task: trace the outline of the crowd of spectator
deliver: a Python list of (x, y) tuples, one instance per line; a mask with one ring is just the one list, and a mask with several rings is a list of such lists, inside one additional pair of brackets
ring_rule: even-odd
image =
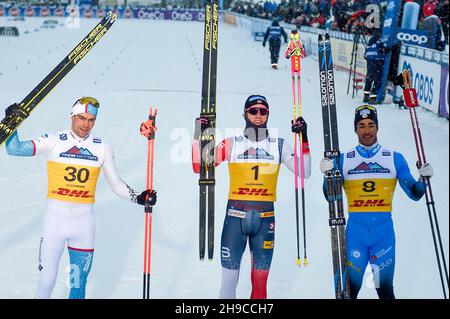
[[(354, 32), (354, 29), (357, 25), (362, 24), (367, 14), (366, 9), (368, 5), (377, 5), (380, 13), (380, 21), (383, 21), (383, 15), (387, 1), (379, 0), (281, 0), (281, 3), (276, 3), (268, 0), (257, 2), (246, 0), (235, 0), (231, 5), (230, 9), (235, 12), (265, 19), (276, 19), (299, 26), (310, 26), (346, 32)], [(448, 42), (449, 7), (449, 0), (415, 0), (421, 7), (418, 21), (422, 21), (427, 17), (433, 14), (439, 16), (445, 36)], [(402, 2), (402, 10), (405, 3), (413, 0), (406, 0)]]

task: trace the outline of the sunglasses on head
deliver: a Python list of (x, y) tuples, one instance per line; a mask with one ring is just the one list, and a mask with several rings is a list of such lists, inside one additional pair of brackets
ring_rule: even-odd
[(363, 105), (361, 106), (357, 108), (356, 107), (356, 111), (361, 111), (359, 110), (367, 109), (372, 111), (377, 112), (376, 108), (369, 105)]
[(83, 105), (90, 105), (96, 108), (99, 108), (99, 103), (95, 98), (89, 97), (81, 97), (77, 102)]
[(255, 107), (253, 108), (249, 108), (247, 111), (248, 113), (252, 115), (256, 115), (258, 112), (263, 116), (267, 115), (269, 112), (270, 111), (266, 108), (263, 108)]

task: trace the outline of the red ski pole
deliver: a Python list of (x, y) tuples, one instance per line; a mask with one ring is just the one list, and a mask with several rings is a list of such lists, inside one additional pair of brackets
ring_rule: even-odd
[[(421, 177), (426, 188), (425, 193), (426, 202), (430, 224), (436, 256), (441, 283), (443, 291), (444, 299), (447, 299), (447, 296), (445, 287), (447, 286), (447, 291), (449, 288), (449, 280), (447, 266), (439, 227), (431, 185), (429, 177)], [(417, 114), (416, 109), (419, 106), (416, 91), (412, 86), (412, 81), (410, 75), (410, 70), (408, 69), (403, 70), (404, 95), (405, 103), (409, 110), (418, 159), (419, 167), (426, 163), (426, 159), (425, 154), (422, 137)], [(447, 284), (445, 286), (441, 264), (441, 259), (444, 270)], [(439, 244), (439, 251), (438, 249), (436, 237), (437, 237)]]
[[(300, 256), (299, 221), (299, 204), (298, 191), (299, 187), (298, 182), (298, 177), (300, 176), (301, 183), (302, 205), (304, 252), (304, 262), (305, 267), (308, 263), (306, 252), (306, 237), (305, 214), (305, 204), (304, 181), (304, 159), (302, 135), (298, 133), (299, 145), (297, 142), (297, 134), (294, 133), (294, 177), (296, 213), (297, 246), (297, 256), (296, 265), (301, 266)], [(291, 33), (291, 38), (285, 53), (285, 57), (291, 60), (292, 91), (293, 107), (293, 122), (295, 122), (298, 116), (302, 116), (301, 90), (300, 75), (301, 69), (300, 62), (300, 58), (304, 56), (304, 50), (299, 38), (299, 33), (294, 29)], [(296, 97), (295, 86), (297, 77), (297, 99)], [(300, 158), (300, 169), (298, 166), (298, 161)]]
[[(152, 216), (153, 206), (146, 204), (145, 207), (145, 220), (144, 243), (144, 260), (143, 283), (143, 299), (150, 299), (150, 285), (151, 263)], [(140, 133), (148, 139), (147, 173), (146, 185), (146, 189), (153, 190), (153, 180), (154, 158), (154, 144), (155, 132), (157, 129), (155, 125), (155, 120), (157, 112), (156, 108), (153, 113), (150, 107), (149, 115), (149, 119), (141, 125), (141, 128), (144, 126)]]

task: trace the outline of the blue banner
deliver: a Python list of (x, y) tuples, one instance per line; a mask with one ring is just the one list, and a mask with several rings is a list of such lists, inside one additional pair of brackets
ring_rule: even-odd
[[(381, 40), (387, 48), (391, 48), (394, 42), (397, 29), (398, 15), (401, 3), (401, 1), (395, 0), (389, 0), (387, 4)], [(380, 88), (377, 95), (377, 103), (382, 103), (384, 100), (389, 70), (391, 59), (391, 50), (388, 50), (385, 57), (383, 73)]]
[(431, 33), (427, 31), (418, 30), (406, 29), (398, 29), (397, 36), (396, 34), (396, 39), (402, 43), (403, 44), (414, 45), (428, 48), (429, 46)]

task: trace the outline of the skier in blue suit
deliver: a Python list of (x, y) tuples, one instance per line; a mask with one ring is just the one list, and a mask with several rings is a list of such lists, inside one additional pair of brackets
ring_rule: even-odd
[[(340, 154), (340, 169), (347, 198), (349, 216), (346, 230), (347, 250), (351, 298), (356, 299), (362, 284), (364, 273), (367, 263), (371, 264), (376, 290), (380, 299), (395, 299), (393, 284), (395, 261), (395, 237), (391, 213), (392, 209), (393, 196), (397, 181), (411, 200), (419, 201), (425, 192), (425, 185), (421, 177), (430, 178), (434, 173), (431, 165), (426, 163), (419, 167), (420, 179), (416, 180), (411, 174), (407, 162), (401, 153), (384, 148), (377, 141), (378, 124), (377, 111), (372, 105), (362, 105), (355, 110), (354, 128), (359, 140), (359, 145), (347, 152)], [(333, 160), (324, 157), (320, 164), (320, 169), (324, 173), (333, 169)], [(324, 186), (326, 193), (326, 184)]]
[(264, 48), (268, 39), (269, 41), (269, 47), (271, 55), (271, 62), (272, 68), (277, 69), (278, 65), (279, 54), (281, 46), (281, 37), (284, 37), (284, 42), (287, 43), (287, 35), (283, 27), (280, 26), (278, 20), (274, 20), (271, 26), (268, 27), (264, 36), (263, 43)]

